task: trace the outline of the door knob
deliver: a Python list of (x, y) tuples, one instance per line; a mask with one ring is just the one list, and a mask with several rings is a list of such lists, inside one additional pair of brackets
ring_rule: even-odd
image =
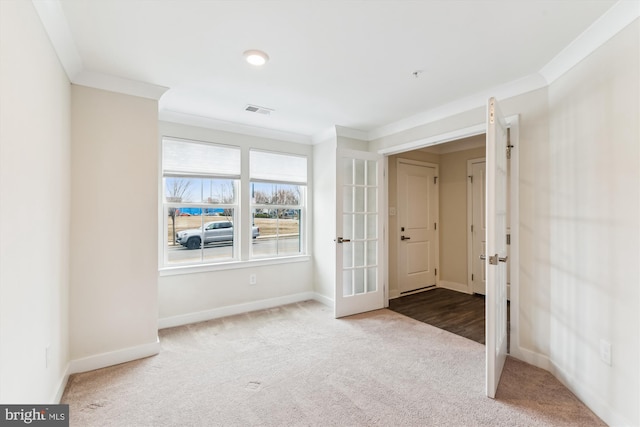
[[(489, 264), (492, 265), (497, 265), (499, 261), (500, 262), (504, 262), (506, 263), (508, 259), (508, 256), (503, 257), (499, 257), (497, 253), (496, 255), (492, 256), (489, 256)], [(482, 254), (478, 257), (483, 261), (487, 259), (485, 254)]]
[(410, 237), (401, 236), (401, 239), (402, 241), (406, 240), (410, 240)]
[(350, 242), (350, 239), (344, 239), (341, 237), (337, 237), (339, 238), (333, 240), (337, 242), (338, 243), (343, 243)]

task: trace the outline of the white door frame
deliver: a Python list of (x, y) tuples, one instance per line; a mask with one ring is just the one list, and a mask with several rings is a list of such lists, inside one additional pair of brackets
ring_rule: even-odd
[[(519, 342), (519, 229), (519, 115), (506, 116), (506, 121), (510, 129), (510, 143), (513, 147), (511, 152), (510, 169), (510, 189), (509, 198), (511, 238), (510, 253), (510, 266), (511, 270), (510, 281), (510, 312), (510, 354), (520, 359), (525, 359), (520, 349)], [(486, 130), (486, 122), (478, 124), (395, 146), (378, 150), (377, 153), (386, 157), (397, 154), (427, 147), (446, 143), (473, 136), (484, 134)], [(384, 282), (386, 299), (385, 303), (388, 307), (388, 286), (389, 282), (388, 271), (388, 255), (385, 259), (385, 275)], [(384, 198), (388, 200), (388, 180), (385, 176)], [(388, 249), (388, 233), (385, 233), (384, 246)], [(388, 216), (384, 216), (385, 230), (388, 230)]]

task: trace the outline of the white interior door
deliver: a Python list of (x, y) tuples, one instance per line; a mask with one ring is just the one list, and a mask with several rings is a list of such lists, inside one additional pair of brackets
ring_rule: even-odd
[(487, 247), (485, 264), (487, 273), (486, 292), (486, 394), (493, 399), (496, 392), (507, 354), (507, 273), (506, 269), (507, 253), (506, 237), (507, 217), (507, 124), (501, 113), (495, 98), (490, 98), (488, 102), (487, 115), (487, 141), (486, 145), (487, 193), (486, 197), (487, 205), (486, 215), (487, 223)]
[(473, 161), (470, 166), (471, 186), (471, 193), (472, 215), (471, 228), (472, 254), (471, 258), (472, 272), (472, 289), (474, 293), (486, 295), (486, 268), (485, 263), (479, 257), (486, 252), (486, 162), (483, 160)]
[(336, 205), (337, 209), (336, 228), (338, 234), (336, 238), (336, 268), (335, 317), (341, 317), (382, 308), (384, 304), (384, 289), (382, 283), (382, 265), (379, 258), (382, 253), (382, 223), (379, 213), (382, 198), (382, 158), (378, 154), (357, 151), (339, 150), (337, 158), (337, 195)]
[(438, 215), (438, 203), (437, 166), (399, 159), (397, 166), (397, 174), (398, 234), (400, 240), (398, 244), (398, 258), (397, 262), (398, 286), (401, 295), (437, 285), (438, 239), (437, 231)]

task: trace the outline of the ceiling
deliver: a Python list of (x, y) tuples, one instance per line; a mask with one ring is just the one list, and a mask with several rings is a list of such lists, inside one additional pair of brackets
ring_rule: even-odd
[[(149, 84), (166, 89), (159, 102), (161, 116), (181, 113), (223, 123), (278, 131), (309, 138), (337, 125), (369, 137), (382, 134), (390, 125), (472, 95), (534, 77), (540, 87), (546, 84), (540, 71), (614, 4), (615, 0), (547, 0), (516, 1), (510, 0), (318, 1), (112, 0), (48, 0), (59, 8), (58, 22), (70, 36), (70, 50), (77, 59), (76, 72)], [(243, 52), (249, 49), (264, 50), (271, 60), (259, 69), (244, 62)], [(243, 110), (248, 103), (275, 110), (268, 116)]]

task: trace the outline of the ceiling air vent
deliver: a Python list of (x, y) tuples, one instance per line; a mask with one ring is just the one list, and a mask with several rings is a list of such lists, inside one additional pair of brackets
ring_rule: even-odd
[(274, 110), (269, 108), (248, 104), (245, 108), (245, 111), (266, 115), (270, 115)]

